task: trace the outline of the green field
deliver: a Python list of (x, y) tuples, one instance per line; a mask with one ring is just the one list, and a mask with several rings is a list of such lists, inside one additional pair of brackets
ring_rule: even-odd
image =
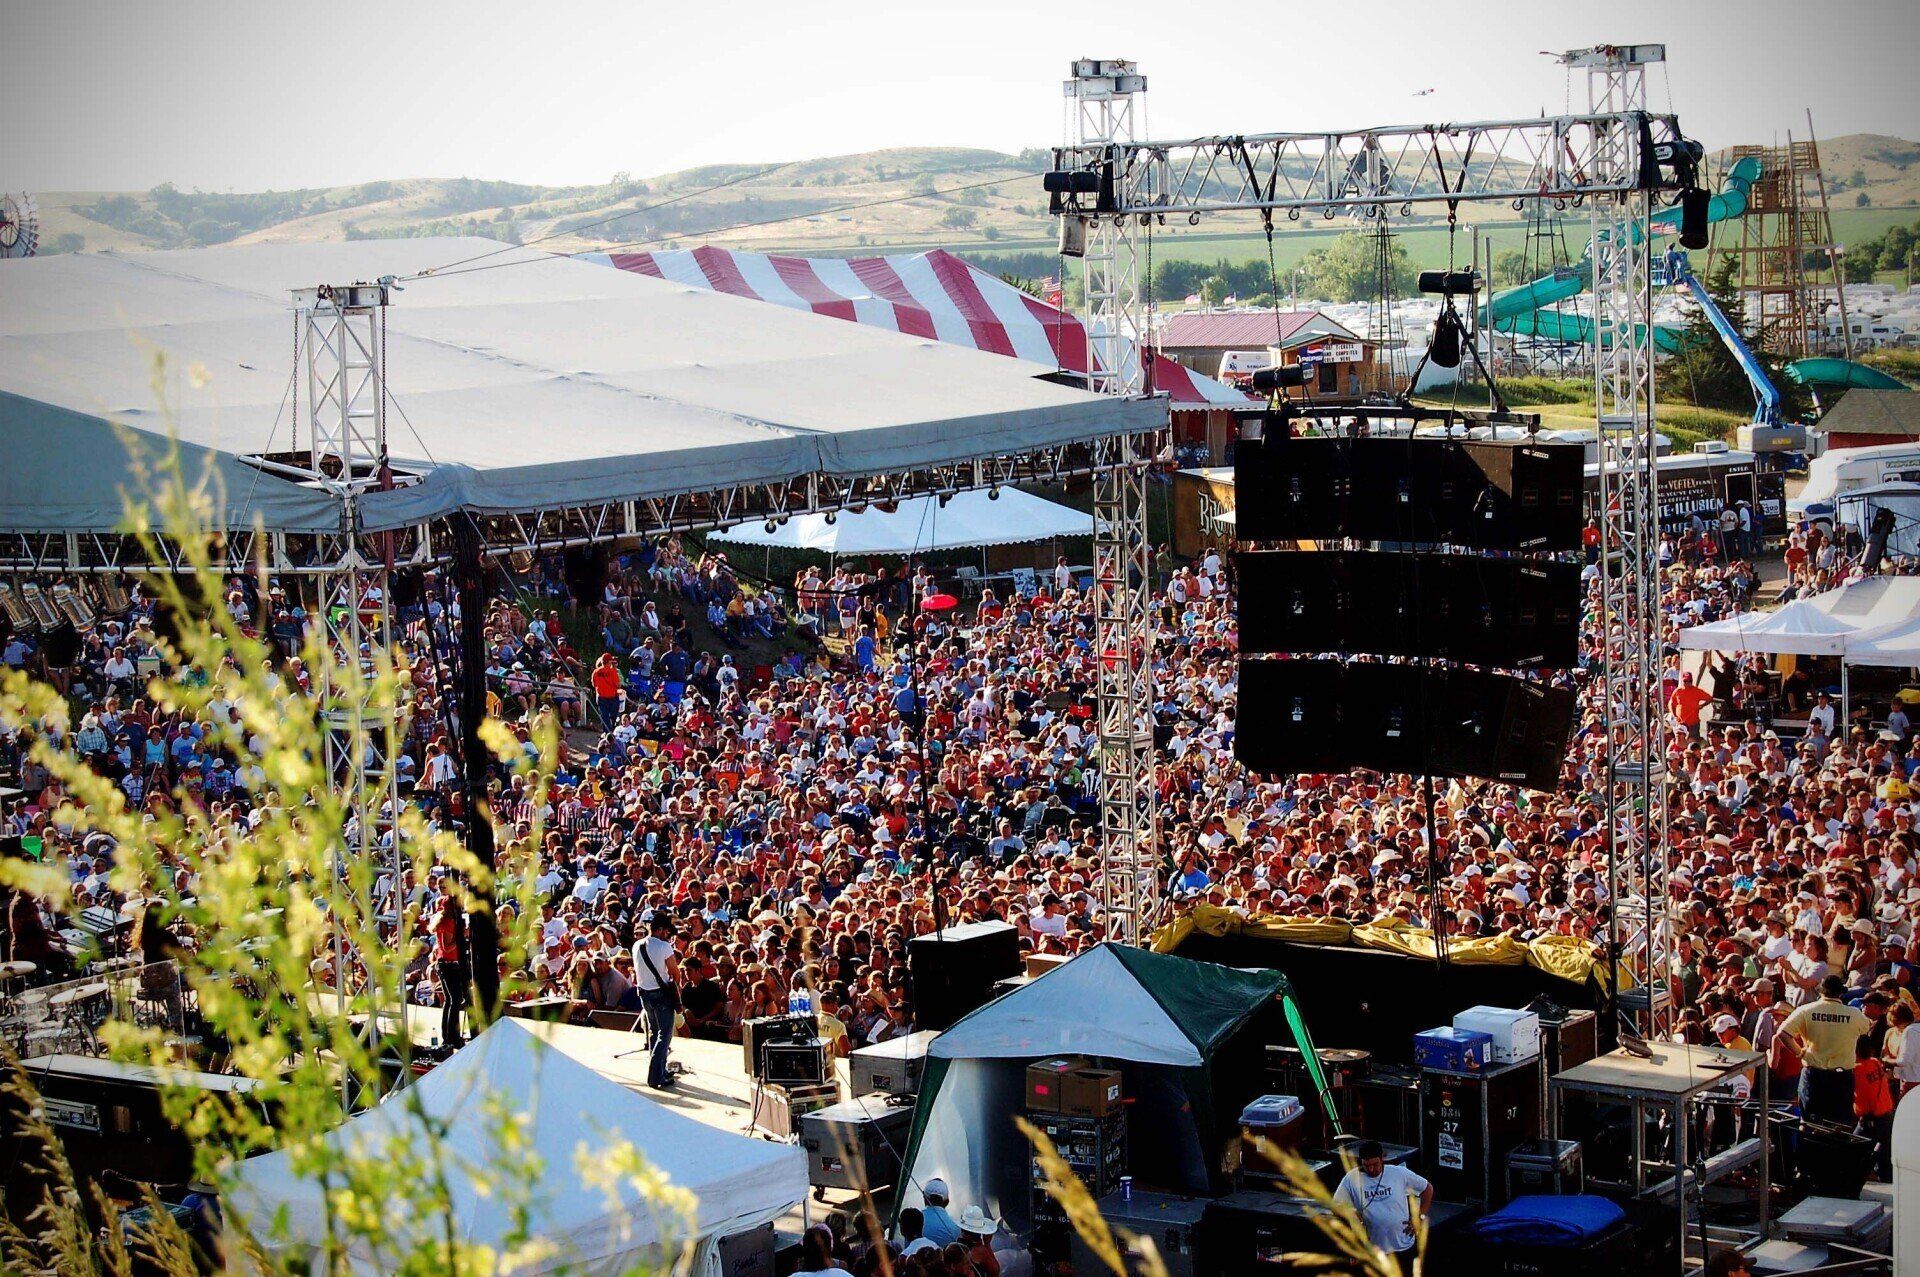
[[(1230, 219), (1222, 218), (1195, 228), (1170, 227), (1154, 231), (1151, 250), (1156, 260), (1227, 261), (1237, 263), (1266, 259), (1266, 243), (1258, 230), (1224, 230)], [(1275, 235), (1274, 257), (1277, 270), (1284, 274), (1309, 252), (1359, 225), (1350, 219), (1310, 222), (1304, 216), (1301, 222), (1284, 224)], [(1836, 238), (1843, 244), (1878, 236), (1891, 225), (1910, 225), (1920, 220), (1920, 206), (1833, 210), (1831, 214)], [(1416, 267), (1442, 267), (1449, 261), (1449, 234), (1444, 225), (1414, 222), (1395, 236)], [(1052, 251), (1052, 240), (1001, 240), (966, 244), (949, 239), (944, 246), (988, 268), (998, 253)], [(1479, 233), (1493, 238), (1495, 255), (1524, 247), (1525, 225), (1509, 217), (1489, 221)], [(1453, 243), (1457, 261), (1463, 265), (1472, 259), (1470, 206), (1463, 206), (1462, 222)], [(1567, 252), (1576, 259), (1584, 250), (1584, 222), (1570, 218), (1565, 229)], [(933, 247), (937, 245), (886, 245), (891, 249)], [(1726, 236), (1731, 226), (1718, 228)], [(1738, 243), (1735, 238), (1715, 243)]]

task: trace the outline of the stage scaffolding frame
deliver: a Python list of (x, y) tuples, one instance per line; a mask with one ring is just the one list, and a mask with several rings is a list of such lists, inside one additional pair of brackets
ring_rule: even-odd
[[(1242, 211), (1297, 220), (1307, 213), (1377, 222), (1439, 203), (1453, 216), (1461, 203), (1560, 201), (1588, 209), (1596, 257), (1592, 299), (1595, 412), (1602, 457), (1603, 626), (1610, 632), (1601, 669), (1611, 726), (1606, 751), (1610, 950), (1639, 979), (1665, 972), (1666, 822), (1664, 707), (1660, 702), (1659, 547), (1649, 242), (1641, 229), (1661, 195), (1694, 180), (1698, 156), (1672, 116), (1646, 110), (1645, 67), (1666, 58), (1663, 45), (1609, 45), (1567, 52), (1557, 59), (1590, 79), (1587, 113), (1455, 124), (1421, 124), (1329, 132), (1216, 135), (1172, 141), (1134, 140), (1130, 128), (1148, 83), (1134, 62), (1077, 59), (1064, 86), (1075, 135), (1057, 149), (1047, 184), (1064, 254), (1085, 255), (1084, 317), (1095, 355), (1122, 363), (1095, 370), (1093, 388), (1118, 396), (1149, 390), (1142, 351), (1152, 343), (1135, 240), (1174, 217), (1197, 226), (1204, 215)], [(1147, 936), (1162, 904), (1153, 831), (1152, 641), (1127, 571), (1133, 535), (1146, 535), (1132, 485), (1106, 481), (1096, 495), (1096, 516), (1112, 525), (1096, 555), (1103, 827), (1110, 937), (1138, 943)], [(1622, 899), (1634, 900), (1655, 919), (1631, 937), (1622, 933)], [(1636, 1027), (1651, 1036), (1667, 1029), (1662, 1000), (1650, 997)]]

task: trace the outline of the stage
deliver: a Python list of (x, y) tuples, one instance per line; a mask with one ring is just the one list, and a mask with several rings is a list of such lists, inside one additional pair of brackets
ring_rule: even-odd
[[(670, 1059), (683, 1068), (675, 1087), (664, 1091), (646, 1086), (648, 1063), (644, 1035), (563, 1024), (542, 1024), (541, 1034), (553, 1047), (642, 1096), (711, 1127), (736, 1135), (752, 1133), (754, 1086), (743, 1065), (743, 1049), (739, 1044), (675, 1037)], [(858, 1193), (828, 1188), (809, 1195), (799, 1207), (775, 1222), (776, 1237), (782, 1249), (798, 1240), (805, 1227), (829, 1212), (852, 1216), (861, 1210)], [(849, 1096), (849, 1071), (846, 1059), (834, 1060), (835, 1077), (842, 1099)], [(875, 1195), (876, 1207), (884, 1217), (891, 1207), (892, 1190), (883, 1190)]]

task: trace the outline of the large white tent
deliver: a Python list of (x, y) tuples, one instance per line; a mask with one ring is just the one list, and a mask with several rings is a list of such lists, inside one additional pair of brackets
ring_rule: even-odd
[(903, 500), (891, 512), (874, 506), (859, 513), (842, 512), (830, 523), (823, 514), (797, 516), (769, 531), (763, 522), (747, 523), (713, 535), (713, 539), (741, 545), (812, 550), (832, 554), (915, 555), (946, 549), (1005, 545), (1093, 534), (1092, 515), (1016, 489), (1004, 488), (995, 495), (980, 491), (960, 492), (944, 503), (931, 497)]
[[(624, 1271), (665, 1244), (703, 1243), (699, 1262), (710, 1265), (711, 1242), (775, 1219), (799, 1203), (807, 1191), (805, 1158), (800, 1149), (722, 1133), (638, 1095), (547, 1043), (545, 1025), (509, 1018), (496, 1023), (404, 1093), (391, 1097), (323, 1138), (357, 1158), (425, 1158), (425, 1137), (415, 1106), (444, 1128), (438, 1151), (448, 1171), (456, 1227), (465, 1242), (500, 1245), (516, 1225), (500, 1197), (460, 1174), (460, 1167), (542, 1164), (533, 1192), (531, 1237), (553, 1243), (554, 1254), (526, 1272), (602, 1274)], [(300, 1252), (319, 1247), (328, 1235), (320, 1184), (298, 1173), (296, 1150), (283, 1150), (244, 1162), (227, 1205), (264, 1238)], [(620, 1141), (630, 1145), (673, 1184), (697, 1198), (689, 1236), (662, 1236), (673, 1225), (626, 1183), (607, 1189), (584, 1175), (581, 1159), (590, 1150), (607, 1150)], [(504, 1104), (522, 1122), (530, 1149), (500, 1147), (497, 1106)], [(382, 1272), (381, 1257), (356, 1251), (351, 1257), (354, 1272)], [(271, 1236), (275, 1212), (284, 1212), (285, 1240)]]
[[(258, 466), (254, 458), (288, 449), (295, 434), (292, 289), (395, 276), (406, 282), (389, 307), (384, 367), (393, 405), (388, 434), (398, 489), (365, 494), (354, 511), (365, 532), (402, 527), (464, 511), (491, 514), (626, 502), (819, 476), (869, 476), (1010, 455), (1152, 429), (1167, 422), (1165, 399), (1119, 400), (1058, 384), (1058, 367), (792, 310), (494, 241), (452, 238), (226, 246), (165, 252), (63, 254), (6, 263), (0, 298), (0, 433), (8, 454), (0, 473), (0, 532), (85, 533), (118, 529), (136, 469), (118, 424), (156, 453), (176, 434), (190, 473), (210, 469), (225, 495), (222, 525), (294, 532), (339, 531), (343, 512), (334, 497)], [(149, 350), (169, 356), (168, 409), (155, 402)], [(485, 269), (411, 277), (486, 253)]]

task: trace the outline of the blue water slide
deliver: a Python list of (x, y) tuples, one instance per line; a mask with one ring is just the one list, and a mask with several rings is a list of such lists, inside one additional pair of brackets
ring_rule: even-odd
[(1678, 248), (1668, 250), (1664, 260), (1666, 282), (1671, 286), (1686, 288), (1747, 377), (1756, 402), (1753, 424), (1773, 427), (1780, 424), (1781, 395), (1761, 361), (1692, 270), (1686, 253)]
[[(1578, 262), (1492, 296), (1480, 312), (1479, 323), (1498, 331), (1569, 344), (1589, 342), (1592, 325), (1588, 316), (1550, 309), (1585, 292), (1591, 285), (1592, 267), (1590, 251)], [(1726, 175), (1721, 189), (1708, 203), (1708, 221), (1715, 223), (1743, 216), (1749, 206), (1752, 187), (1763, 171), (1759, 159), (1749, 156), (1735, 163)], [(1635, 235), (1678, 233), (1681, 211), (1677, 206), (1653, 215)], [(1680, 349), (1682, 330), (1670, 326), (1655, 326), (1655, 347), (1666, 354)]]

